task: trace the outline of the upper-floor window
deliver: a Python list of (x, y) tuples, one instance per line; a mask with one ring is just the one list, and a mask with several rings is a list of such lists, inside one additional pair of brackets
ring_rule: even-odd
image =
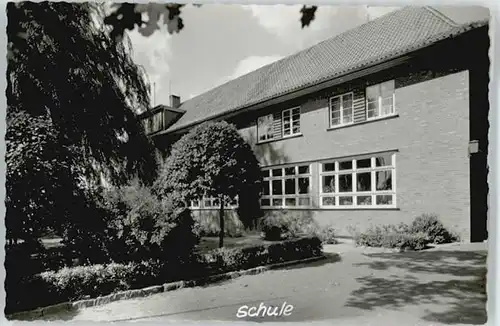
[(300, 135), (300, 107), (294, 107), (296, 108), (287, 109), (279, 112), (258, 117), (257, 122), (257, 142), (263, 142), (271, 140), (284, 138), (296, 135)]
[(153, 133), (164, 129), (164, 115), (163, 111), (160, 111), (149, 117), (144, 119), (143, 123), (146, 133)]
[(269, 114), (258, 118), (257, 125), (257, 133), (258, 141), (264, 141), (269, 140), (274, 138), (273, 121), (273, 114)]
[(372, 156), (341, 160), (336, 160), (324, 162), (320, 165), (320, 206), (327, 208), (372, 207), (395, 207), (395, 153), (386, 153)]
[(349, 124), (353, 123), (353, 92), (349, 93), (330, 98), (330, 127), (334, 127), (336, 126)]
[(300, 107), (295, 108), (283, 110), (282, 114), (283, 126), (283, 137), (291, 136), (293, 135), (300, 134)]
[(311, 166), (307, 164), (303, 165), (280, 167), (275, 167), (271, 169), (265, 169), (262, 171), (263, 175), (263, 194), (261, 198), (261, 206), (268, 208), (282, 208), (307, 207), (311, 207)]
[(371, 86), (366, 88), (366, 101), (367, 119), (373, 119), (377, 118), (391, 115), (395, 113), (395, 85), (394, 80), (390, 80), (382, 83)]

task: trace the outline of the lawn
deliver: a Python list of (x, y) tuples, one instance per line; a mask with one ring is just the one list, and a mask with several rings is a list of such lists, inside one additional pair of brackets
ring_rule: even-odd
[[(261, 235), (257, 233), (250, 233), (244, 235), (240, 237), (230, 237), (224, 238), (224, 248), (232, 248), (243, 247), (264, 245), (274, 243), (271, 241), (267, 241), (262, 239)], [(202, 237), (198, 246), (197, 247), (197, 253), (205, 253), (219, 247), (219, 237)]]
[[(274, 243), (271, 241), (267, 241), (262, 239), (260, 233), (256, 232), (252, 232), (239, 237), (224, 237), (224, 248), (231, 248), (253, 246), (269, 244)], [(218, 248), (219, 241), (219, 237), (202, 237), (199, 244), (197, 248), (197, 252), (204, 253), (214, 249)], [(46, 249), (61, 247), (64, 246), (60, 243), (61, 239), (59, 238), (49, 239), (45, 238), (41, 239), (42, 243)]]

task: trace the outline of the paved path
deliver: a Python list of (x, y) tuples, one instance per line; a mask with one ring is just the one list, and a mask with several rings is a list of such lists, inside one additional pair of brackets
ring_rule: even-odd
[(316, 321), (327, 321), (350, 325), (367, 323), (385, 325), (391, 320), (398, 320), (398, 325), (481, 324), (486, 323), (485, 296), (479, 279), (485, 274), (486, 245), (481, 243), (445, 246), (421, 252), (396, 253), (380, 250), (363, 250), (347, 244), (328, 246), (327, 251), (341, 252), (341, 261), (330, 260), (268, 272), (258, 275), (248, 276), (204, 287), (190, 288), (159, 294), (144, 298), (121, 301), (82, 310), (73, 314), (53, 317), (66, 320), (129, 321), (157, 321), (165, 322), (185, 320), (196, 321), (237, 321), (236, 312), (241, 305), (257, 306), (262, 302), (266, 305), (280, 306), (285, 302), (294, 306), (290, 316), (277, 318), (273, 317), (245, 319), (255, 321), (293, 321), (297, 322)]

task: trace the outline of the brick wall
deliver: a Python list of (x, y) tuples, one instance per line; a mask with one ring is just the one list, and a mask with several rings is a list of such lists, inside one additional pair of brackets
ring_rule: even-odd
[[(256, 127), (254, 123), (240, 129), (242, 134), (252, 145), (263, 166), (302, 162), (312, 162), (312, 187), (313, 201), (317, 209), (302, 210), (302, 214), (312, 215), (321, 224), (334, 226), (341, 235), (348, 235), (350, 225), (362, 230), (372, 224), (408, 222), (421, 213), (436, 213), (447, 226), (460, 233), (464, 239), (469, 240), (469, 160), (467, 154), (469, 135), (469, 124), (468, 71), (454, 73), (417, 71), (401, 76), (401, 72), (395, 74), (397, 88), (395, 94), (397, 116), (384, 120), (367, 122), (338, 129), (328, 130), (328, 98), (351, 88), (359, 87), (360, 83), (369, 84), (392, 75), (386, 72), (381, 76), (371, 76), (370, 81), (364, 80), (316, 94), (302, 104), (301, 128), (302, 136), (256, 145)], [(319, 180), (317, 160), (360, 155), (397, 149), (396, 168), (397, 209), (354, 209), (350, 210), (318, 209)], [(300, 105), (300, 98), (294, 103), (288, 103), (280, 107), (269, 108), (270, 111)]]

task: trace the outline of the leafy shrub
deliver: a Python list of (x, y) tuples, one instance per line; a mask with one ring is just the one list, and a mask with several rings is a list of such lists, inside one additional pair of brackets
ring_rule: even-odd
[(356, 233), (354, 236), (355, 243), (359, 246), (392, 248), (418, 250), (424, 249), (429, 242), (427, 235), (423, 233), (415, 233), (410, 231), (407, 225), (402, 223), (398, 225), (386, 225), (371, 227), (362, 233)]
[(283, 239), (293, 239), (306, 236), (314, 236), (319, 238), (326, 243), (338, 243), (334, 239), (334, 232), (333, 228), (326, 228), (320, 227), (316, 221), (308, 214), (304, 214), (300, 212), (293, 212), (286, 210), (282, 210), (278, 211), (274, 211), (263, 217), (260, 221), (260, 226), (261, 230), (264, 234), (264, 239), (272, 241), (277, 241)]
[(424, 214), (415, 218), (410, 226), (410, 232), (417, 233), (423, 233), (427, 235), (431, 243), (437, 244), (448, 243), (454, 242), (459, 240), (457, 235), (452, 234), (451, 232), (447, 230), (443, 224), (438, 218), (435, 214)]
[(302, 236), (316, 236), (321, 229), (315, 220), (308, 214), (303, 214), (300, 212), (295, 212), (287, 211), (288, 230), (286, 234), (285, 233), (286, 238), (296, 238)]
[(106, 229), (103, 236), (105, 249), (110, 261), (120, 262), (135, 261), (142, 261), (146, 259), (176, 260), (180, 259), (185, 260), (190, 256), (199, 239), (194, 221), (189, 210), (185, 206), (180, 197), (175, 192), (160, 198), (147, 187), (136, 181), (127, 186), (110, 190), (104, 193), (100, 206), (106, 214)]
[(316, 233), (319, 239), (325, 244), (337, 244), (338, 242), (335, 237), (335, 230), (333, 227), (329, 226), (328, 227), (320, 228)]
[(287, 211), (274, 211), (269, 214), (263, 217), (260, 221), (260, 225), (261, 229), (264, 234), (264, 239), (271, 241), (278, 241), (282, 239), (286, 233), (290, 231), (290, 222), (289, 217)]
[(411, 249), (419, 250), (424, 248), (427, 244), (432, 243), (436, 244), (447, 243), (458, 241), (458, 237), (446, 229), (441, 221), (433, 214), (424, 214), (415, 218), (410, 225), (403, 223), (396, 225), (387, 225), (372, 227), (362, 233), (353, 231), (353, 236), (357, 245), (376, 247)]
[(133, 270), (133, 264), (131, 263), (125, 265), (121, 264), (112, 263), (107, 265), (102, 265), (80, 266), (68, 268), (64, 268), (56, 272), (50, 271), (41, 273), (39, 277), (53, 288), (60, 297), (64, 297), (71, 301), (87, 297), (92, 297), (115, 291), (125, 290), (131, 287), (127, 282), (131, 277)]
[(206, 254), (204, 258), (207, 263), (213, 266), (216, 266), (216, 269), (220, 271), (226, 271), (230, 270), (236, 266), (241, 265), (243, 262), (245, 257), (244, 253), (240, 250), (233, 248), (229, 249), (225, 248), (218, 248), (209, 253)]

